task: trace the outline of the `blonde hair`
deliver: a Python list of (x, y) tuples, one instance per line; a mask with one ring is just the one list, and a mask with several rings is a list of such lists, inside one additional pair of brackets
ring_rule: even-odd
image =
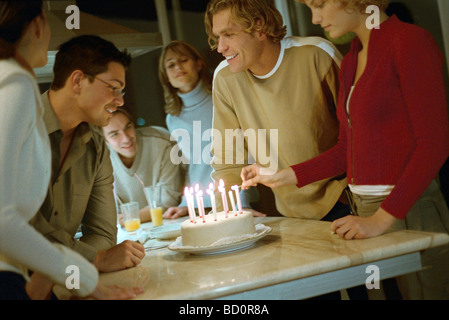
[(183, 104), (181, 99), (178, 95), (178, 89), (172, 86), (169, 81), (165, 65), (165, 57), (167, 52), (171, 50), (173, 52), (180, 55), (186, 56), (195, 61), (202, 60), (202, 67), (199, 73), (199, 79), (202, 81), (205, 88), (209, 93), (212, 91), (212, 79), (210, 74), (208, 65), (203, 57), (197, 49), (190, 44), (186, 42), (178, 40), (174, 40), (164, 48), (159, 58), (158, 73), (160, 82), (163, 89), (165, 104), (164, 109), (166, 113), (177, 117), (180, 114)]
[(283, 23), (282, 17), (279, 11), (275, 8), (273, 0), (211, 0), (208, 4), (205, 15), (205, 27), (211, 49), (216, 49), (218, 45), (218, 38), (212, 33), (213, 25), (212, 21), (215, 14), (226, 9), (231, 9), (231, 17), (233, 21), (241, 25), (247, 33), (251, 33), (254, 31), (261, 31), (266, 33), (268, 38), (272, 40), (275, 44), (279, 42), (286, 36), (286, 27)]
[[(336, 1), (340, 3), (346, 10), (356, 10), (360, 12), (361, 13), (365, 13), (366, 8), (370, 5), (376, 5), (382, 11), (384, 11), (387, 7), (389, 3), (389, 0), (330, 0), (332, 1)], [(305, 0), (296, 0), (296, 1), (301, 3), (305, 3)]]

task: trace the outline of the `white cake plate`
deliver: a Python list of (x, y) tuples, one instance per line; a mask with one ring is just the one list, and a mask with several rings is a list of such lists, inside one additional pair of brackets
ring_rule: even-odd
[(256, 233), (244, 239), (238, 239), (238, 240), (223, 244), (200, 247), (182, 246), (182, 237), (178, 237), (178, 238), (175, 242), (171, 243), (168, 247), (170, 250), (182, 253), (188, 253), (198, 255), (212, 255), (228, 253), (246, 249), (252, 246), (255, 242), (269, 234), (273, 228), (260, 224), (256, 227)]

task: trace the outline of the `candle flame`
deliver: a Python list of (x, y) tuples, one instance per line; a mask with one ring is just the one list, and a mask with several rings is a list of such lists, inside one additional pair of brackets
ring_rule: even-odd
[(212, 182), (209, 184), (209, 189), (213, 190), (214, 188), (214, 186)]
[(196, 184), (195, 187), (194, 191), (195, 189), (195, 192), (198, 192), (199, 188), (199, 184)]
[(220, 179), (219, 181), (219, 185), (224, 187), (225, 184), (224, 183), (223, 179)]

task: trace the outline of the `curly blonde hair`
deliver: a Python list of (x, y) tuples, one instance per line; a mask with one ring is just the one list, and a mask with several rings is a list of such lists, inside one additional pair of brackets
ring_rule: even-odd
[(226, 9), (231, 9), (231, 17), (233, 21), (241, 25), (247, 33), (251, 33), (254, 31), (261, 31), (266, 33), (268, 38), (277, 43), (281, 41), (286, 35), (286, 27), (283, 23), (282, 17), (279, 11), (275, 8), (273, 0), (211, 0), (208, 4), (205, 15), (205, 27), (209, 44), (212, 50), (216, 49), (218, 45), (218, 38), (212, 33), (213, 25), (212, 21), (215, 14)]
[[(382, 11), (384, 11), (387, 7), (389, 3), (389, 0), (327, 0), (330, 1), (336, 1), (340, 3), (345, 9), (350, 10), (356, 10), (360, 12), (361, 13), (365, 13), (366, 8), (370, 5), (376, 5)], [(304, 0), (295, 0), (298, 2), (303, 3), (307, 2)]]

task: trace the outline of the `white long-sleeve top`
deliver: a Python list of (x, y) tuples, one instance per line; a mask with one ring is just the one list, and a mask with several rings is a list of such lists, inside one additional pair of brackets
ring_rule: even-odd
[(74, 265), (79, 268), (80, 288), (71, 292), (79, 296), (85, 296), (94, 291), (98, 281), (98, 272), (94, 266), (78, 254), (64, 246), (51, 243), (27, 223), (36, 213), (40, 207), (46, 195), (51, 173), (51, 152), (49, 140), (43, 119), (43, 107), (38, 86), (32, 75), (18, 64), (14, 59), (0, 60), (0, 271), (9, 271), (21, 274), (25, 279), (29, 279), (27, 269), (44, 274), (55, 283), (65, 286), (67, 277), (75, 273), (66, 267)]

